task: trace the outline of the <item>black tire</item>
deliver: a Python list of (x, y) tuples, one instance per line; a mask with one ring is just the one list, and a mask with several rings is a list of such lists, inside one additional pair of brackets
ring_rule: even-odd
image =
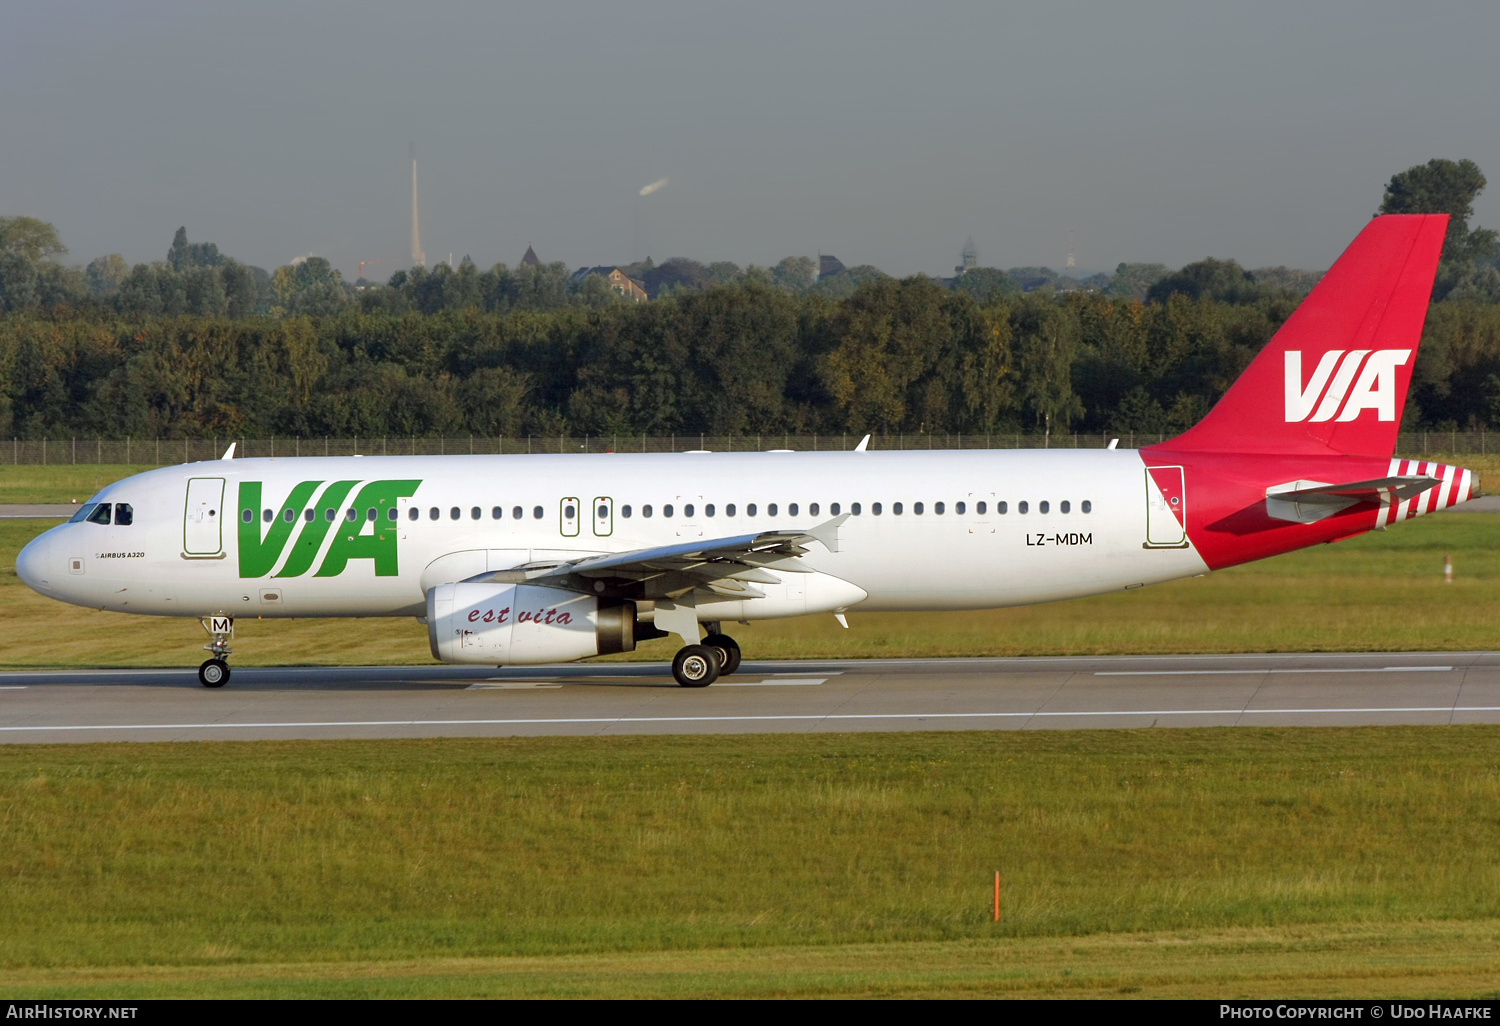
[(681, 687), (699, 688), (708, 686), (716, 680), (720, 672), (720, 658), (718, 650), (705, 645), (689, 645), (678, 651), (672, 662), (673, 675)]
[(230, 668), (225, 660), (217, 659), (210, 659), (201, 664), (198, 670), (198, 675), (201, 685), (208, 688), (219, 688), (227, 684), (230, 678)]
[(737, 642), (733, 638), (723, 634), (710, 634), (701, 644), (713, 648), (719, 653), (721, 665), (719, 675), (724, 676), (736, 672), (741, 662), (741, 652)]

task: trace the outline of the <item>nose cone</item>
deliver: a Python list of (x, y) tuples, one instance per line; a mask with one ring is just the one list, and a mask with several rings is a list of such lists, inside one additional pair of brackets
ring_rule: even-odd
[(27, 544), (18, 555), (16, 565), (17, 574), (21, 581), (34, 590), (45, 593), (49, 588), (49, 576), (57, 572), (50, 558), (54, 540), (52, 531), (48, 531)]

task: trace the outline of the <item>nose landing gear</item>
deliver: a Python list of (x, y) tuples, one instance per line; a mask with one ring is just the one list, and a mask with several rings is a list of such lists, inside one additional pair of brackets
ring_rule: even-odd
[(212, 653), (212, 657), (202, 663), (198, 669), (198, 678), (203, 687), (214, 688), (222, 687), (229, 682), (231, 674), (227, 659), (233, 650), (229, 647), (229, 641), (233, 635), (233, 617), (212, 616), (203, 618), (202, 624), (211, 637), (211, 643), (202, 647)]
[(228, 681), (231, 674), (227, 661), (217, 658), (204, 661), (198, 669), (198, 675), (200, 682), (204, 687), (215, 688), (224, 686)]

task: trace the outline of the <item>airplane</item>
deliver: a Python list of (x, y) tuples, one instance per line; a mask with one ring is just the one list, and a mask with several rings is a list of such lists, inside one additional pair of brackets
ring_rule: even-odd
[(683, 687), (704, 687), (738, 668), (742, 652), (723, 625), (792, 616), (870, 611), (966, 610), (1045, 602), (1142, 587), (1346, 538), (1466, 502), (1478, 494), (1478, 478), (1465, 468), (1393, 457), (1397, 435), (1448, 218), (1444, 215), (1387, 215), (1373, 219), (1202, 421), (1176, 438), (1139, 449), (867, 451), (817, 452), (233, 458), (162, 468), (126, 478), (99, 491), (71, 520), (38, 536), (17, 557), (19, 578), (42, 595), (94, 609), (201, 619), (210, 640), (198, 680), (210, 689), (228, 683), (234, 621), (245, 618), (414, 617), (426, 625), (433, 657), (446, 663), (499, 666), (548, 664), (628, 651), (653, 638), (679, 638), (671, 673)]

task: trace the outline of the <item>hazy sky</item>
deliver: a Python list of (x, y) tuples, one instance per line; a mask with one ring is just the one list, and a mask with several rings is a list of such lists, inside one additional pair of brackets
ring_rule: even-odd
[[(1493, 3), (936, 3), (524, 3), (78, 3), (6, 4), (0, 44), (0, 214), (30, 214), (56, 223), (76, 262), (116, 250), (132, 262), (163, 259), (178, 224), (232, 256), (270, 269), (308, 252), (328, 257), (352, 279), (357, 260), (385, 258), (368, 273), (382, 279), (409, 262), (409, 142), (417, 146), (422, 192), (422, 235), (429, 262), (470, 253), (481, 266), (517, 261), (527, 246), (571, 266), (677, 255), (767, 265), (789, 254), (830, 253), (895, 274), (950, 273), (969, 234), (984, 265), (1063, 264), (1071, 236), (1081, 269), (1112, 269), (1119, 260), (1183, 263), (1210, 255), (1259, 264), (1325, 268), (1373, 212), (1390, 174), (1436, 156), (1475, 159), (1496, 182), (1478, 204), (1478, 223), (1500, 227), (1500, 6)], [(664, 176), (669, 184), (644, 199), (637, 190)]]

